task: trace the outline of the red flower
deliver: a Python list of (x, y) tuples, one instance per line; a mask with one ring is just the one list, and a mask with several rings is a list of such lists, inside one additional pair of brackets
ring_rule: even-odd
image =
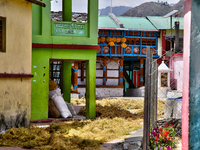
[(169, 127), (168, 122), (166, 122), (167, 127)]
[(159, 138), (156, 136), (154, 140), (155, 141), (157, 141)]
[(169, 134), (169, 130), (167, 130), (166, 133)]

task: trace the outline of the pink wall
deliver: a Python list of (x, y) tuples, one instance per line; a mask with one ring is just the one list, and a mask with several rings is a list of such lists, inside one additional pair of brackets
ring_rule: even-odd
[(184, 66), (183, 73), (184, 71), (183, 78), (183, 89), (182, 114), (182, 150), (188, 150), (188, 145), (189, 133), (188, 135), (189, 129), (189, 73), (190, 55), (190, 37), (191, 19), (191, 0), (185, 0), (184, 5), (184, 14), (185, 12), (184, 19), (184, 33), (183, 58), (183, 68)]
[(170, 87), (174, 90), (182, 91), (183, 83), (183, 53), (178, 53), (180, 54), (174, 54), (172, 57), (172, 68), (173, 72), (171, 74), (171, 79), (172, 77), (171, 84), (172, 86)]

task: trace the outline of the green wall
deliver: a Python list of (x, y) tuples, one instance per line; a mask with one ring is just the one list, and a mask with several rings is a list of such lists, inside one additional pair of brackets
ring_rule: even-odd
[[(95, 98), (96, 76), (96, 50), (78, 49), (66, 49), (44, 48), (33, 48), (32, 53), (32, 73), (34, 76), (32, 80), (32, 87), (31, 114), (31, 120), (40, 120), (48, 118), (48, 108), (49, 74), (49, 59), (67, 59), (63, 64), (64, 71), (63, 72), (64, 75), (63, 80), (63, 96), (66, 101), (70, 102), (71, 73), (71, 60), (86, 60), (86, 118), (95, 118)], [(49, 44), (48, 46), (52, 46), (51, 44), (84, 45), (97, 45), (98, 33), (98, 0), (88, 0), (88, 21), (85, 25), (85, 35), (80, 37), (76, 35), (57, 35), (53, 34), (54, 29), (53, 27), (54, 23), (58, 23), (54, 21), (53, 23), (51, 20), (51, 11), (50, 0), (42, 0), (46, 5), (45, 9), (37, 6), (38, 5), (33, 4), (32, 10), (33, 14), (32, 19), (32, 31), (33, 35), (32, 39), (32, 43), (38, 44), (44, 44), (40, 47), (45, 47), (45, 44)], [(60, 21), (59, 23), (64, 24), (71, 24), (71, 14), (72, 6), (70, 6), (73, 0), (64, 0), (63, 12), (64, 14), (63, 21)]]
[[(96, 50), (89, 50), (67, 49), (59, 49), (37, 48), (33, 48), (32, 58), (32, 73), (34, 76), (32, 79), (32, 92), (31, 97), (32, 95), (31, 106), (31, 120), (38, 120), (47, 119), (48, 117), (48, 102), (49, 80), (49, 60), (52, 59), (66, 59), (67, 62), (64, 63), (65, 69), (64, 67), (64, 74), (63, 78), (65, 79), (63, 83), (64, 89), (63, 96), (65, 100), (69, 102), (70, 97), (71, 77), (71, 67), (69, 67), (70, 61), (71, 60), (86, 60), (86, 89), (87, 93), (86, 102), (86, 110), (87, 108), (86, 117), (89, 118), (95, 118), (95, 98), (96, 76)], [(64, 75), (66, 74), (65, 73), (70, 73), (68, 74)]]
[[(98, 0), (88, 0), (88, 15), (87, 30), (86, 28), (87, 33), (85, 37), (81, 37), (65, 36), (53, 36), (52, 31), (51, 11), (50, 6), (50, 0), (42, 0), (45, 4), (46, 2), (46, 7), (44, 8), (38, 7), (37, 5), (33, 4), (33, 10), (32, 8), (33, 15), (32, 20), (33, 30), (32, 28), (33, 34), (33, 38), (32, 42), (34, 43), (38, 43), (67, 44), (78, 44), (83, 45), (81, 44), (88, 45), (97, 45), (98, 35)], [(70, 16), (66, 16), (66, 20), (62, 22), (70, 22), (69, 20)], [(68, 7), (63, 7), (67, 10)], [(68, 9), (71, 10), (71, 7)], [(66, 12), (68, 11), (63, 11)]]

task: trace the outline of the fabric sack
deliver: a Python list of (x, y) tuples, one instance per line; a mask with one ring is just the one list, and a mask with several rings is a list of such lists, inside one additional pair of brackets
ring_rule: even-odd
[(66, 103), (63, 98), (62, 96), (57, 96), (57, 94), (54, 94), (51, 98), (54, 102), (56, 106), (60, 112), (62, 117), (67, 118), (68, 117), (72, 117), (72, 115), (69, 110)]
[(52, 99), (49, 99), (48, 108), (48, 117), (53, 118), (57, 118), (61, 115), (59, 110), (58, 109), (55, 105)]
[(57, 93), (53, 90), (51, 91), (49, 91), (49, 99), (51, 99), (51, 97), (55, 94)]
[(56, 89), (49, 91), (49, 99), (55, 94), (58, 96), (62, 96), (61, 91), (61, 89), (60, 88), (56, 88)]
[(61, 91), (61, 89), (59, 88), (55, 88), (57, 89), (53, 90), (58, 96), (62, 96)]
[(67, 106), (73, 117), (76, 116), (77, 116), (76, 111), (74, 109), (73, 105), (71, 103), (67, 103), (66, 101)]

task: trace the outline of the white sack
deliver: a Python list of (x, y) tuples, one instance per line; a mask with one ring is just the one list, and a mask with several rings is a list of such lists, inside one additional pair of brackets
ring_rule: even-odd
[(68, 117), (72, 117), (72, 115), (69, 110), (67, 106), (65, 101), (64, 100), (62, 96), (57, 96), (57, 94), (54, 94), (51, 98), (54, 102), (56, 106), (60, 112), (62, 117), (67, 118)]

